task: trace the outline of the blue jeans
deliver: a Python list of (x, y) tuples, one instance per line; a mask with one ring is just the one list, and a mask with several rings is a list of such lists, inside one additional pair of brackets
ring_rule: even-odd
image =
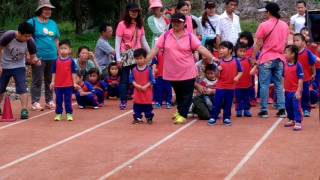
[(283, 76), (284, 66), (283, 62), (279, 59), (276, 59), (263, 64), (260, 64), (259, 69), (259, 79), (260, 89), (261, 107), (261, 111), (268, 111), (268, 103), (269, 91), (269, 87), (272, 78), (275, 88), (276, 100), (277, 98), (276, 106), (279, 110), (281, 109), (285, 109), (285, 99), (283, 89)]
[(120, 97), (121, 102), (126, 102), (127, 100), (128, 91), (129, 83), (129, 78), (131, 71), (135, 65), (130, 66), (122, 67), (122, 69), (120, 71), (120, 84), (119, 88), (120, 92), (119, 91)]
[(156, 80), (155, 91), (155, 102), (160, 104), (161, 106), (164, 99), (163, 97), (165, 94), (166, 99), (165, 99), (167, 104), (168, 103), (172, 104), (172, 87), (169, 81), (163, 80), (163, 78), (162, 77), (158, 77)]

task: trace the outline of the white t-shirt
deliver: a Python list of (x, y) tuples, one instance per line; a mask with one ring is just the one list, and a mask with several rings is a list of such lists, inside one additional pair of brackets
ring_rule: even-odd
[[(202, 26), (203, 28), (203, 32), (202, 36), (207, 38), (214, 39), (216, 36), (217, 28), (219, 21), (219, 15), (216, 15), (212, 16), (208, 16), (208, 18), (211, 24), (215, 30), (214, 32), (213, 30), (208, 22), (207, 21), (206, 26)], [(200, 22), (202, 22), (202, 17), (199, 17)]]
[(230, 18), (225, 11), (224, 13), (220, 15), (219, 20), (218, 27), (217, 25), (217, 30), (216, 34), (221, 36), (222, 41), (229, 41), (233, 43), (235, 45), (238, 39), (239, 35), (239, 33), (241, 33), (240, 21), (239, 16), (233, 13), (233, 19)]
[(293, 16), (290, 19), (290, 24), (293, 25), (294, 25), (294, 29), (295, 33), (300, 33), (301, 29), (305, 27), (306, 18), (305, 15), (301, 15), (297, 14)]

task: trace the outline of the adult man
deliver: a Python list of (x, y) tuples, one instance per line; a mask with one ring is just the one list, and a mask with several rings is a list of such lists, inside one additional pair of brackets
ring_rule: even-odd
[(275, 86), (277, 103), (276, 102), (276, 106), (279, 110), (277, 114), (280, 117), (285, 117), (285, 102), (283, 88), (283, 70), (284, 68), (283, 61), (285, 61), (284, 52), (288, 39), (289, 31), (289, 27), (284, 21), (280, 20), (279, 7), (277, 3), (269, 2), (261, 11), (265, 12), (267, 20), (259, 25), (256, 35), (257, 40), (252, 59), (255, 60), (257, 52), (261, 49), (259, 60), (258, 59), (259, 69), (260, 95), (261, 99), (261, 110), (258, 115), (264, 118), (268, 118), (268, 104), (269, 86), (272, 79)]
[(297, 13), (297, 14), (291, 17), (290, 20), (290, 29), (292, 33), (292, 34), (299, 33), (304, 26), (305, 28), (306, 16), (305, 16), (307, 8), (306, 7), (306, 2), (302, 1), (297, 1), (296, 5)]
[(8, 31), (1, 36), (0, 41), (0, 104), (1, 102), (5, 91), (11, 77), (13, 77), (15, 81), (16, 89), (16, 93), (20, 95), (21, 107), (21, 119), (29, 119), (29, 114), (27, 108), (27, 99), (26, 72), (25, 63), (26, 65), (26, 55), (28, 51), (30, 55), (30, 63), (38, 65), (41, 65), (41, 62), (37, 59), (36, 54), (36, 47), (32, 37), (34, 30), (33, 26), (26, 22), (19, 24), (18, 31)]
[(217, 44), (220, 44), (221, 41), (229, 41), (233, 43), (234, 46), (238, 40), (239, 34), (241, 31), (239, 16), (234, 13), (238, 5), (238, 0), (225, 0), (225, 11), (224, 13), (220, 15), (219, 23), (218, 24), (216, 33), (217, 35)]

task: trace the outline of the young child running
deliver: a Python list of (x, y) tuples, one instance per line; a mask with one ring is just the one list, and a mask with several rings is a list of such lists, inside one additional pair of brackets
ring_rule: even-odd
[(95, 95), (97, 96), (98, 100), (98, 106), (101, 107), (104, 105), (105, 94), (106, 88), (107, 90), (107, 85), (104, 81), (100, 81), (100, 71), (98, 69), (94, 68), (93, 68), (89, 70), (88, 75), (88, 81), (91, 86), (93, 86)]
[(76, 66), (74, 60), (70, 56), (72, 51), (71, 50), (71, 44), (69, 40), (62, 40), (59, 44), (59, 50), (58, 48), (59, 56), (57, 60), (54, 64), (53, 62), (52, 71), (52, 83), (50, 84), (50, 88), (55, 90), (56, 98), (56, 115), (54, 119), (56, 121), (62, 121), (63, 106), (63, 102), (64, 103), (68, 121), (73, 121), (72, 97), (73, 89), (79, 87), (76, 83)]
[(286, 47), (285, 56), (286, 54), (286, 60), (284, 81), (285, 97), (285, 103), (287, 114), (288, 121), (285, 125), (285, 127), (290, 127), (294, 126), (293, 130), (297, 131), (302, 129), (301, 122), (302, 122), (301, 101), (300, 103), (302, 88), (303, 90), (303, 80), (304, 76), (303, 69), (301, 65), (298, 61), (298, 57), (299, 53), (298, 47), (294, 45), (290, 45)]
[(309, 90), (312, 79), (314, 79), (316, 74), (315, 65), (317, 58), (310, 50), (306, 48), (306, 40), (305, 38), (302, 34), (298, 33), (296, 34), (295, 34), (293, 39), (294, 45), (296, 45), (299, 49), (299, 53), (298, 60), (301, 65), (302, 65), (304, 74), (304, 78), (302, 96), (302, 107), (304, 115), (304, 117), (310, 117), (311, 115), (310, 96), (310, 92)]
[(77, 83), (79, 87), (76, 91), (76, 99), (78, 104), (78, 108), (83, 109), (89, 106), (89, 107), (93, 107), (94, 109), (98, 109), (98, 105), (99, 105), (97, 96), (96, 96), (94, 88), (89, 82), (85, 81), (84, 80), (84, 75), (79, 72), (77, 74), (76, 83)]
[(250, 117), (253, 115), (250, 111), (251, 106), (250, 103), (250, 96), (252, 84), (252, 76), (250, 75), (251, 65), (250, 60), (246, 57), (247, 47), (245, 44), (241, 43), (238, 44), (237, 44), (235, 49), (237, 57), (240, 62), (243, 69), (243, 74), (239, 81), (240, 82), (236, 84), (236, 89), (235, 93), (237, 105), (236, 108), (236, 113), (237, 117), (243, 117), (241, 116)]
[(142, 117), (142, 113), (144, 113), (146, 119), (148, 124), (152, 124), (154, 115), (153, 110), (152, 104), (153, 94), (152, 86), (155, 82), (154, 76), (153, 75), (152, 70), (147, 64), (146, 59), (147, 53), (144, 49), (140, 48), (141, 49), (136, 49), (134, 52), (134, 57), (137, 63), (136, 67), (134, 67), (130, 76), (130, 82), (133, 84), (134, 88), (133, 103), (133, 109), (134, 113), (133, 117), (134, 119), (133, 124), (139, 123), (143, 123)]
[(108, 84), (107, 94), (107, 98), (118, 98), (119, 96), (119, 88), (120, 80), (119, 69), (116, 62), (113, 62), (109, 64), (108, 69), (108, 75), (105, 77), (104, 82)]
[(232, 57), (233, 49), (233, 44), (227, 41), (223, 41), (220, 45), (219, 52), (222, 59), (218, 68), (220, 72), (216, 86), (216, 91), (214, 103), (212, 111), (212, 117), (208, 120), (208, 125), (212, 126), (216, 124), (221, 108), (223, 108), (223, 123), (228, 126), (232, 125), (231, 116), (231, 111), (234, 94), (236, 83), (238, 83), (242, 75), (242, 68), (240, 62), (236, 58)]

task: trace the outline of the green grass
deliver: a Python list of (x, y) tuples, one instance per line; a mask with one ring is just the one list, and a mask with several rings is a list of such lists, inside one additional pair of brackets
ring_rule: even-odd
[(241, 27), (242, 31), (248, 31), (254, 33), (255, 33), (258, 27), (259, 23), (260, 22), (256, 22), (258, 21), (247, 19), (249, 20), (241, 20)]

